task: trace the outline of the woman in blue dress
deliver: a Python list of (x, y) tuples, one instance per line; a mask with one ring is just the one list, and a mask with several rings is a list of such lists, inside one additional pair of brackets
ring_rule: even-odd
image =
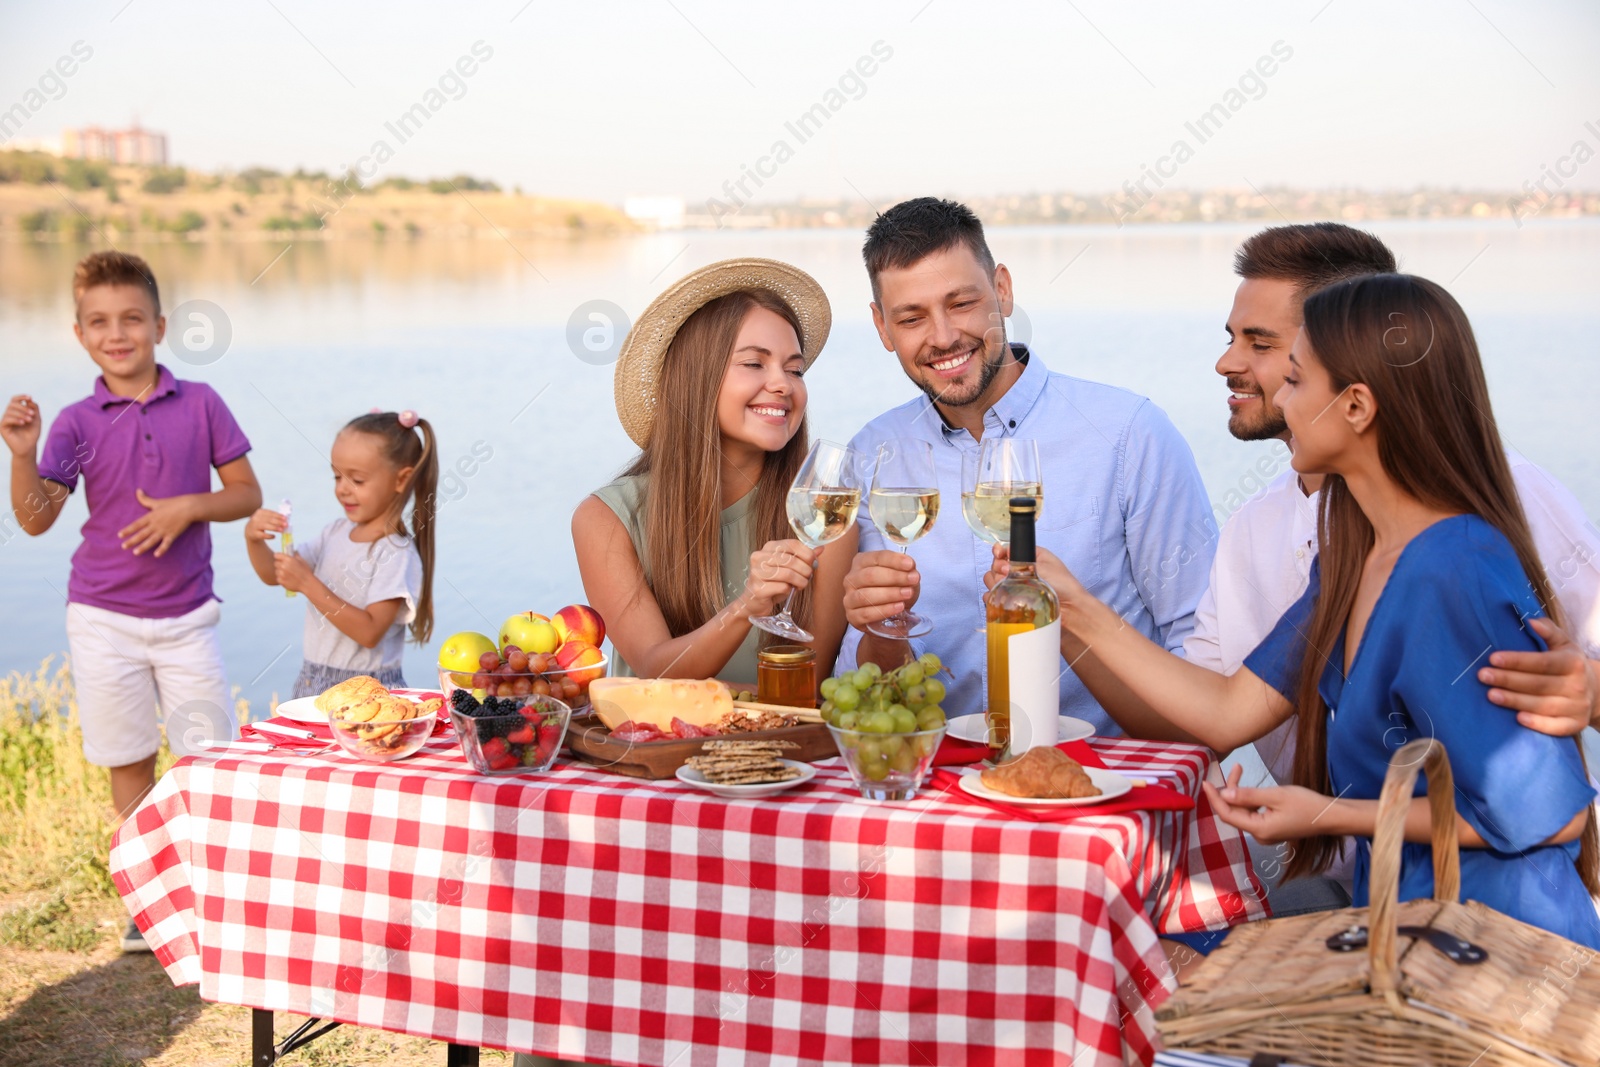
[[(1068, 576), (1051, 575), (1061, 596), (1063, 628), (1090, 651), (1074, 669), (1108, 672), (1172, 725), (1215, 738), (1222, 718), (1235, 744), (1255, 740), (1298, 711), (1295, 785), (1240, 788), (1237, 771), (1222, 789), (1206, 787), (1219, 816), (1265, 843), (1295, 840), (1289, 877), (1325, 870), (1343, 836), (1357, 839), (1355, 904), (1366, 904), (1377, 800), (1391, 754), (1412, 739), (1436, 737), (1445, 745), (1454, 771), (1463, 896), (1593, 948), (1600, 948), (1600, 862), (1591, 810), (1594, 800), (1578, 741), (1533, 732), (1491, 702), (1474, 674), (1491, 649), (1534, 650), (1546, 647), (1526, 621), (1559, 611), (1533, 546), (1496, 427), (1474, 337), (1462, 309), (1439, 285), (1414, 276), (1387, 274), (1351, 279), (1318, 292), (1304, 302), (1304, 324), (1291, 352), (1292, 372), (1275, 398), (1293, 434), (1296, 471), (1327, 474), (1319, 514), (1319, 556), (1308, 590), (1234, 675), (1223, 677), (1169, 655), (1156, 656), (1119, 633), (1118, 620)], [(1407, 816), (1400, 899), (1430, 896), (1433, 890), (1426, 800), (1417, 799)]]

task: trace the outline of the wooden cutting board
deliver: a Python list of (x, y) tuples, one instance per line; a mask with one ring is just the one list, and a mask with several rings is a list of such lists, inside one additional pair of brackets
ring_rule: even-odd
[(828, 727), (819, 723), (702, 738), (664, 740), (651, 742), (629, 742), (611, 739), (609, 730), (595, 715), (572, 718), (565, 741), (573, 755), (599, 769), (627, 776), (655, 779), (671, 778), (688, 759), (701, 753), (706, 742), (718, 740), (777, 740), (793, 742), (797, 747), (784, 752), (784, 758), (812, 762), (840, 755)]

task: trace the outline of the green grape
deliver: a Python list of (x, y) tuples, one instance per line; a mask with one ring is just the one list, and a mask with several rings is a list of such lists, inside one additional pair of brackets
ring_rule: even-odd
[(942, 711), (937, 705), (925, 707), (917, 713), (916, 722), (918, 730), (933, 730), (946, 725), (945, 717)]
[(858, 670), (864, 670), (868, 672), (872, 681), (877, 681), (881, 678), (883, 673), (881, 668), (876, 662), (869, 662), (861, 666)]
[(858, 761), (862, 764), (880, 759), (883, 751), (881, 739), (865, 737), (860, 739), (858, 747)]
[(826, 679), (821, 683), (820, 690), (821, 696), (826, 700), (831, 700), (840, 683), (839, 679), (831, 677)]
[(931, 676), (937, 673), (941, 669), (942, 665), (940, 658), (935, 654), (929, 652), (921, 655), (917, 661), (923, 669), (925, 676)]
[(860, 729), (874, 733), (888, 733), (894, 731), (894, 717), (889, 713), (881, 710), (872, 712), (861, 721)]
[(852, 686), (841, 683), (834, 691), (832, 701), (835, 707), (844, 712), (850, 712), (856, 710), (860, 704), (860, 692)]
[(891, 758), (901, 751), (906, 740), (897, 733), (892, 733), (882, 738), (879, 742), (880, 750), (886, 758)]
[(939, 705), (947, 694), (946, 686), (936, 678), (930, 677), (923, 683), (927, 696), (927, 702), (932, 705)]
[(890, 770), (890, 765), (881, 759), (861, 763), (860, 772), (864, 778), (873, 781), (881, 781), (888, 777)]
[(864, 691), (868, 690), (876, 680), (874, 675), (864, 666), (854, 671), (850, 679), (851, 683), (856, 690)]
[(925, 671), (920, 662), (914, 661), (897, 669), (899, 685), (908, 686), (914, 686), (924, 681)]
[(844, 711), (838, 713), (837, 717), (834, 723), (840, 730), (852, 731), (858, 729), (858, 717), (856, 713), (852, 711)]
[(933, 736), (919, 736), (911, 739), (913, 746), (919, 757), (930, 757), (934, 752), (940, 739)]
[(896, 705), (891, 714), (893, 721), (894, 733), (911, 733), (917, 730), (917, 718), (915, 714), (903, 705)]
[(911, 686), (904, 691), (904, 704), (912, 710), (917, 711), (928, 703), (926, 685), (918, 683)]
[(892, 756), (889, 762), (894, 771), (904, 774), (911, 774), (915, 772), (919, 759), (920, 754), (915, 747), (906, 746)]

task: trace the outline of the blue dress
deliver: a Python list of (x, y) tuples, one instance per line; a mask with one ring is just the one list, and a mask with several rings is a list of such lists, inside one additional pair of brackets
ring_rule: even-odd
[[(1600, 916), (1575, 867), (1580, 844), (1541, 845), (1594, 800), (1576, 741), (1541, 734), (1518, 725), (1514, 712), (1491, 703), (1476, 675), (1491, 650), (1544, 650), (1544, 642), (1523, 622), (1543, 614), (1514, 550), (1501, 532), (1475, 515), (1440, 520), (1415, 537), (1402, 551), (1365, 627), (1347, 678), (1343, 672), (1345, 640), (1343, 627), (1318, 684), (1329, 711), (1326, 758), (1335, 795), (1377, 800), (1392, 752), (1414, 739), (1436, 737), (1448, 751), (1455, 781), (1457, 810), (1489, 846), (1461, 849), (1462, 896), (1590, 947), (1600, 949)], [(1244, 663), (1247, 668), (1293, 702), (1321, 573), (1314, 566), (1309, 588)], [(1406, 842), (1403, 847), (1399, 898), (1405, 900), (1433, 895), (1430, 846)], [(1354, 903), (1368, 903), (1371, 841), (1358, 837)], [(1419, 776), (1415, 795), (1426, 795), (1426, 780)]]

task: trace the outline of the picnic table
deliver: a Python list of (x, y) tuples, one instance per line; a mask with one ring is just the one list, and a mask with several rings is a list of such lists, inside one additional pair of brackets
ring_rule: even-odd
[(727, 801), (675, 782), (628, 779), (565, 760), (544, 775), (477, 777), (448, 736), (396, 764), (363, 763), (340, 753), (220, 750), (179, 760), (116, 836), (110, 863), (119, 892), (174, 983), (197, 984), (203, 999), (257, 1008), (257, 1064), (272, 1062), (272, 1012), (280, 1011), (447, 1041), (450, 1063), (474, 1063), (480, 1045), (618, 1065), (963, 1064), (1148, 1064), (1158, 1048), (1152, 1012), (1174, 988), (1157, 934), (1224, 928), (1266, 914), (1242, 837), (1213, 816), (1198, 789), (1213, 757), (1195, 745), (1096, 739), (1092, 746), (1107, 764), (1173, 767), (1172, 787), (1199, 798), (1198, 808), (1031, 822), (972, 805), (956, 790), (897, 803), (864, 801), (838, 759), (822, 762), (812, 783), (768, 799)]

